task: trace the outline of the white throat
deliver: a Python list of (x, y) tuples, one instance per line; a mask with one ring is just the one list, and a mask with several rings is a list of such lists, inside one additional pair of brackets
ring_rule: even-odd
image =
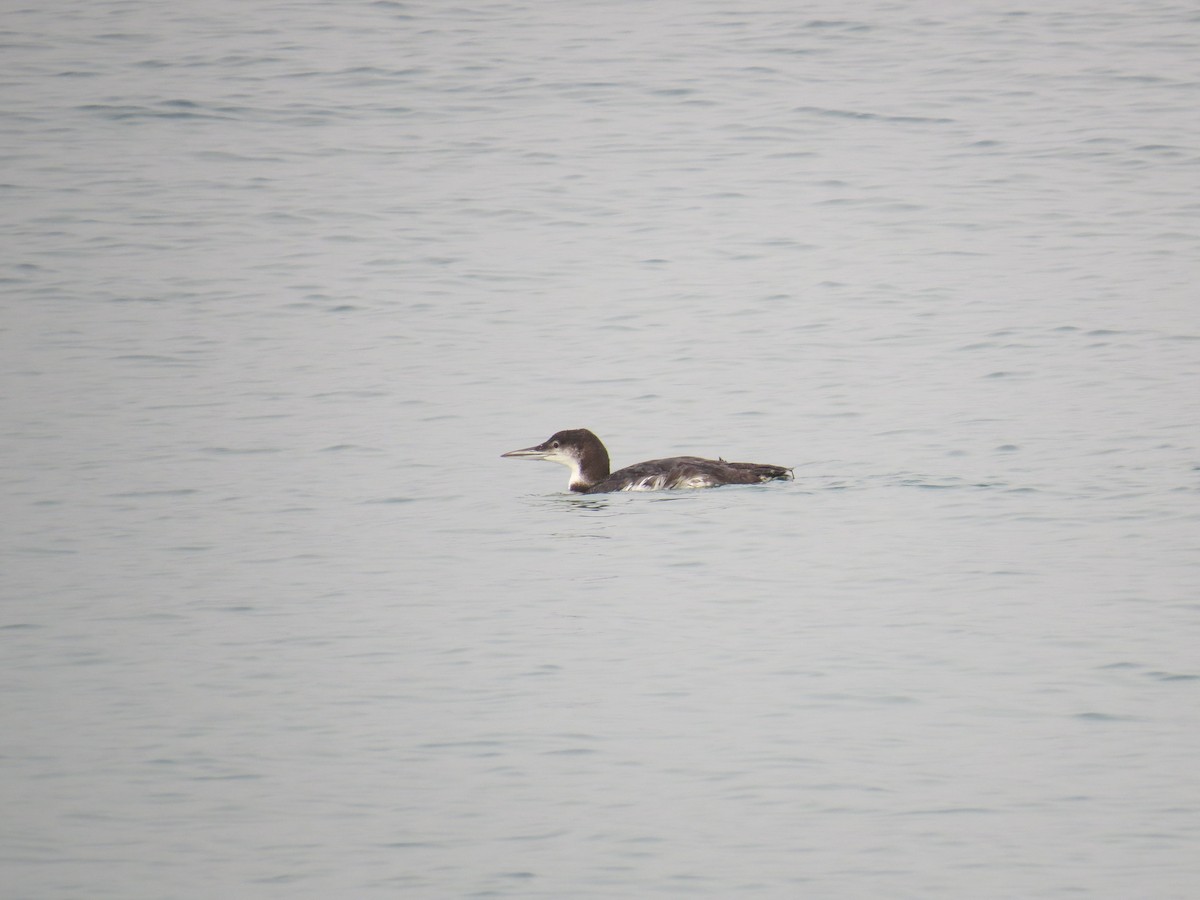
[(586, 483), (582, 476), (580, 461), (576, 456), (557, 451), (547, 455), (544, 459), (564, 465), (570, 470), (569, 484), (569, 488), (573, 490), (576, 486), (585, 487)]

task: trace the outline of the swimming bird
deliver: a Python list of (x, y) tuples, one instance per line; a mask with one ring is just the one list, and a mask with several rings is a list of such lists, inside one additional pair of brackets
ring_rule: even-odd
[(711, 487), (729, 484), (751, 484), (793, 477), (791, 468), (765, 464), (733, 462), (686, 456), (658, 459), (635, 464), (610, 473), (610, 460), (605, 446), (595, 434), (585, 428), (557, 432), (542, 444), (505, 453), (501, 457), (548, 460), (565, 465), (570, 469), (569, 489), (573, 492), (590, 494), (623, 491), (641, 491)]

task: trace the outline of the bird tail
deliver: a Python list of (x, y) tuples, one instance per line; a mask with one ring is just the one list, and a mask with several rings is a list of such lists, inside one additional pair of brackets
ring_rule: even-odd
[(789, 480), (793, 478), (792, 469), (775, 465), (751, 463), (727, 463), (736, 468), (747, 477), (750, 482), (764, 482), (774, 480)]

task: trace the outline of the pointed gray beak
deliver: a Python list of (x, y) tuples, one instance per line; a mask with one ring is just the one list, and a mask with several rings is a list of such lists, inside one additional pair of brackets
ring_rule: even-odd
[(545, 444), (535, 446), (511, 451), (501, 454), (501, 458), (515, 458), (538, 459), (544, 459), (548, 454)]

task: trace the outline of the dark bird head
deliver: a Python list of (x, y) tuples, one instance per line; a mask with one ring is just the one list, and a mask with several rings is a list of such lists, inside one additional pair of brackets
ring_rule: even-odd
[(570, 490), (581, 491), (607, 477), (609, 473), (609, 458), (605, 447), (598, 437), (586, 429), (574, 429), (557, 432), (544, 442), (538, 445), (504, 453), (501, 457), (545, 460), (563, 464), (571, 470)]

